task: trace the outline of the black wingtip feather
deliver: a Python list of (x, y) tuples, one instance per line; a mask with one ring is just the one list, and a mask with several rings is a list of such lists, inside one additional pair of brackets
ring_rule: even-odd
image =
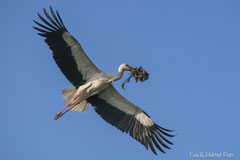
[(174, 132), (176, 130), (170, 130), (162, 127), (156, 124), (155, 124), (157, 128), (161, 129), (168, 132)]
[(47, 32), (54, 32), (54, 30), (49, 28), (46, 26), (45, 26), (34, 20), (34, 24), (35, 23), (48, 31), (45, 32), (49, 31)]
[(36, 30), (40, 32), (45, 33), (46, 33), (46, 31), (33, 26), (32, 27)]
[(153, 142), (158, 149), (159, 150), (163, 153), (165, 153), (165, 152), (159, 145), (153, 135), (152, 137), (151, 137)]
[(159, 130), (160, 132), (165, 135), (169, 137), (174, 137), (176, 135), (172, 135), (167, 133), (160, 129)]
[(56, 15), (53, 10), (51, 6), (50, 7), (50, 11), (53, 17), (57, 23), (60, 27), (66, 29), (63, 25), (62, 27), (62, 24), (61, 24), (56, 16)]
[(160, 133), (159, 132), (157, 129), (156, 132), (161, 138), (162, 139), (169, 144), (173, 145), (173, 143), (168, 140)]
[(154, 137), (156, 138), (161, 145), (168, 149), (172, 149), (169, 147), (164, 143), (163, 142), (157, 135), (154, 131), (153, 133)]
[[(52, 31), (57, 31), (58, 29), (46, 20), (38, 13), (39, 18), (43, 21), (41, 22), (43, 22), (47, 25), (52, 28)], [(47, 17), (50, 15), (46, 14), (45, 15), (50, 21), (49, 17)], [(43, 10), (45, 10), (44, 8)], [(48, 15), (48, 16), (47, 16), (47, 15)]]
[(149, 143), (148, 141), (150, 148), (155, 155), (157, 155), (157, 154), (153, 146), (151, 139), (149, 139)]
[(57, 16), (61, 23), (64, 29), (66, 29), (66, 28), (59, 14), (57, 10), (56, 9)]
[[(59, 32), (67, 31), (66, 27), (65, 27), (61, 18), (58, 12), (56, 10), (57, 16), (56, 15), (53, 10), (51, 6), (50, 7), (50, 11), (52, 15), (52, 17), (49, 15), (45, 8), (43, 8), (44, 15), (45, 15), (47, 19), (44, 19), (38, 12), (37, 14), (39, 18), (45, 25), (42, 24), (34, 20), (32, 21), (35, 23), (42, 28), (43, 28), (43, 29), (42, 29), (36, 27), (33, 29), (35, 29), (43, 33), (54, 32), (56, 32), (61, 31)], [(45, 31), (43, 30), (44, 29), (45, 29)]]
[(50, 20), (52, 24), (58, 28), (58, 30), (66, 30), (66, 28), (61, 25), (58, 20), (56, 16), (55, 15), (55, 14), (51, 8), (50, 7), (50, 11), (53, 17), (53, 18), (49, 15), (45, 9), (44, 8), (44, 13), (49, 20)]

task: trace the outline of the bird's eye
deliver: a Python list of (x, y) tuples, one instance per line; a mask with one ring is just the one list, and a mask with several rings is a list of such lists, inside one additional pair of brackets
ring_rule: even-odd
[(127, 67), (130, 67), (128, 66), (130, 65), (126, 64)]

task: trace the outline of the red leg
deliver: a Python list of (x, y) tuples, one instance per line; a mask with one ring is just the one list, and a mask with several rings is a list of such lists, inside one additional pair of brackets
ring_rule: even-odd
[[(69, 104), (64, 107), (60, 112), (55, 115), (54, 120), (56, 120), (61, 117), (62, 117), (63, 114), (61, 113), (70, 105), (71, 105), (72, 102), (76, 99), (78, 95), (76, 95)], [(70, 108), (72, 108), (71, 106)]]
[[(64, 114), (71, 110), (71, 109), (74, 108), (75, 106), (72, 106), (66, 110), (65, 112), (63, 112), (63, 109), (60, 114), (59, 113), (54, 117), (54, 120), (57, 120), (59, 118), (62, 117)], [(88, 98), (88, 97), (90, 97), (90, 96), (87, 96), (87, 97), (83, 98), (83, 100)], [(82, 100), (79, 103), (81, 103)], [(63, 112), (63, 113), (62, 112)]]
[(69, 108), (64, 112), (61, 111), (61, 113), (58, 113), (54, 118), (54, 120), (56, 120), (61, 117), (70, 110), (76, 106), (72, 106)]

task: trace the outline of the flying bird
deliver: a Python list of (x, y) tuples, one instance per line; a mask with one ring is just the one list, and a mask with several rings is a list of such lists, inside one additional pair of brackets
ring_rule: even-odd
[(36, 21), (33, 21), (41, 28), (32, 27), (38, 31), (39, 31), (39, 35), (44, 37), (47, 44), (52, 51), (55, 62), (67, 79), (75, 86), (72, 88), (63, 89), (62, 94), (66, 105), (55, 117), (56, 120), (70, 110), (84, 112), (88, 109), (88, 104), (91, 104), (95, 110), (103, 119), (123, 132), (129, 133), (129, 135), (144, 145), (146, 149), (150, 148), (154, 154), (157, 154), (155, 147), (161, 152), (165, 153), (162, 147), (170, 149), (166, 144), (174, 144), (165, 137), (173, 137), (174, 135), (170, 134), (173, 130), (166, 129), (158, 125), (151, 120), (149, 115), (136, 105), (132, 103), (125, 98), (113, 87), (112, 82), (119, 80), (123, 75), (124, 71), (128, 71), (133, 72), (135, 69), (127, 64), (123, 64), (119, 66), (117, 75), (104, 72), (97, 68), (94, 63), (90, 60), (77, 40), (69, 33), (62, 20), (57, 10), (54, 12), (50, 6), (51, 17), (44, 8), (43, 11), (46, 17), (45, 20), (38, 12), (38, 16), (43, 23), (42, 24)]

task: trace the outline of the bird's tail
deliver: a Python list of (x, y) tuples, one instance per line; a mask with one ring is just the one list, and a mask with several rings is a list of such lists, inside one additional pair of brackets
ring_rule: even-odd
[[(75, 87), (71, 88), (67, 88), (62, 90), (62, 96), (64, 100), (64, 103), (67, 105), (71, 102), (76, 92), (77, 91)], [(88, 108), (88, 104), (86, 100), (83, 100), (81, 103), (69, 105), (68, 107), (70, 107), (74, 105), (76, 106), (72, 108), (72, 111), (86, 112)]]

